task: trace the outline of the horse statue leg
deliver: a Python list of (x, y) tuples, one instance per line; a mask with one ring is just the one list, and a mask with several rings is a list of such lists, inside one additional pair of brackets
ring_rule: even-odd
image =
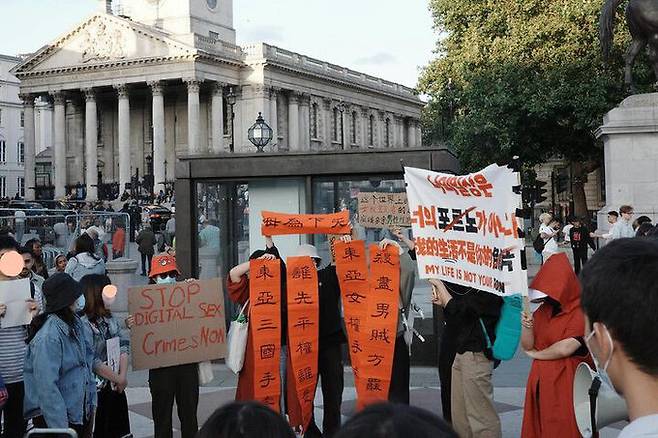
[(640, 52), (644, 49), (647, 44), (646, 40), (637, 38), (634, 38), (628, 48), (625, 57), (625, 83), (626, 91), (631, 94), (635, 94), (636, 90), (633, 80), (633, 76), (632, 69), (636, 58)]

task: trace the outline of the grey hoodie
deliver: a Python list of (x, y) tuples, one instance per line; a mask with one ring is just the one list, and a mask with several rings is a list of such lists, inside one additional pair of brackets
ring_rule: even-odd
[(103, 260), (95, 257), (87, 253), (83, 253), (77, 255), (69, 260), (65, 269), (65, 271), (78, 282), (83, 277), (90, 274), (105, 274), (105, 264)]

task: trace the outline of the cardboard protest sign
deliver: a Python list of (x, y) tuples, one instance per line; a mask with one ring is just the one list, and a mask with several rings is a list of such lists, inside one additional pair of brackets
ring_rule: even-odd
[(410, 227), (410, 215), (406, 193), (389, 193), (367, 192), (362, 192), (358, 194), (358, 223), (367, 228), (377, 228)]
[(30, 282), (28, 278), (24, 279), (7, 281), (0, 282), (0, 303), (5, 304), (6, 308), (5, 314), (0, 319), (0, 328), (7, 328), (31, 324), (32, 317), (27, 300), (31, 299)]
[(478, 172), (468, 175), (458, 176), (405, 167), (405, 178), (420, 277), (425, 278), (436, 278), (500, 295), (507, 295), (527, 292), (527, 273), (522, 267), (525, 245), (524, 239), (519, 236), (519, 229), (522, 222), (515, 216), (516, 210), (521, 204), (520, 195), (513, 192), (513, 187), (518, 185), (518, 175), (508, 168), (493, 164)]
[(249, 323), (253, 341), (252, 348), (256, 359), (253, 385), (254, 391), (254, 400), (267, 406), (276, 412), (280, 412), (281, 381), (280, 376), (281, 330), (281, 264), (279, 260), (271, 260), (258, 259), (250, 261), (250, 279), (249, 283), (250, 309)]
[(129, 289), (129, 312), (134, 318), (135, 324), (131, 331), (131, 341), (133, 369), (152, 369), (181, 364), (201, 362), (226, 357), (226, 339), (224, 299), (220, 279), (214, 279), (179, 282), (171, 285), (155, 284)]
[(338, 213), (328, 214), (289, 214), (266, 211), (261, 211), (262, 218), (261, 233), (265, 236), (300, 234), (350, 234), (351, 230), (349, 218), (349, 212), (346, 210)]
[(319, 325), (319, 289), (317, 269), (313, 260), (309, 256), (287, 257), (287, 304), (289, 352), (292, 366), (295, 371), (293, 382), (287, 382), (294, 384), (297, 400), (301, 410), (301, 424), (293, 424), (292, 415), (290, 420), (291, 426), (295, 429), (299, 426), (305, 432), (313, 416), (313, 403), (318, 377)]

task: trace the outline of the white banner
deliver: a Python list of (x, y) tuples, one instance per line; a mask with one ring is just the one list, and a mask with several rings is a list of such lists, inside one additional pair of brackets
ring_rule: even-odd
[(419, 270), (420, 278), (436, 278), (500, 295), (527, 294), (527, 272), (522, 269), (521, 252), (525, 246), (525, 240), (519, 237), (519, 230), (523, 225), (523, 219), (516, 219), (516, 210), (521, 204), (521, 195), (513, 193), (513, 187), (518, 185), (518, 175), (508, 168), (492, 164), (481, 171), (468, 175), (458, 176), (414, 168), (405, 167), (405, 180)]

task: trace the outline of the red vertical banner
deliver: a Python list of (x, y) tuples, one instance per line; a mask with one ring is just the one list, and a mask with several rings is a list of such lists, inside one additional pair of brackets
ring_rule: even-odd
[[(319, 322), (319, 305), (318, 276), (315, 262), (308, 256), (288, 257), (287, 262), (287, 289), (289, 354), (294, 372), (294, 381), (295, 389), (302, 417), (299, 421), (303, 424), (290, 424), (296, 430), (300, 425), (302, 430), (306, 431), (313, 414), (313, 403), (318, 376)], [(297, 420), (291, 417), (291, 421)]]
[(346, 242), (335, 241), (335, 250), (336, 268), (340, 287), (344, 313), (344, 319), (348, 337), (350, 358), (354, 375), (357, 398), (361, 398), (362, 388), (360, 377), (361, 373), (360, 368), (362, 362), (363, 348), (361, 340), (367, 311), (367, 297), (369, 293), (368, 272), (364, 240)]
[(281, 331), (281, 260), (258, 260), (250, 260), (250, 328), (253, 338), (253, 348), (255, 360), (254, 389), (254, 399), (266, 405), (276, 412), (280, 411), (281, 382), (280, 375)]
[(387, 401), (390, 384), (398, 322), (399, 308), (400, 265), (398, 248), (392, 245), (382, 250), (374, 243), (369, 249), (370, 263), (369, 288), (366, 316), (361, 335), (362, 350), (359, 368), (362, 390), (357, 403), (358, 409), (373, 403)]

